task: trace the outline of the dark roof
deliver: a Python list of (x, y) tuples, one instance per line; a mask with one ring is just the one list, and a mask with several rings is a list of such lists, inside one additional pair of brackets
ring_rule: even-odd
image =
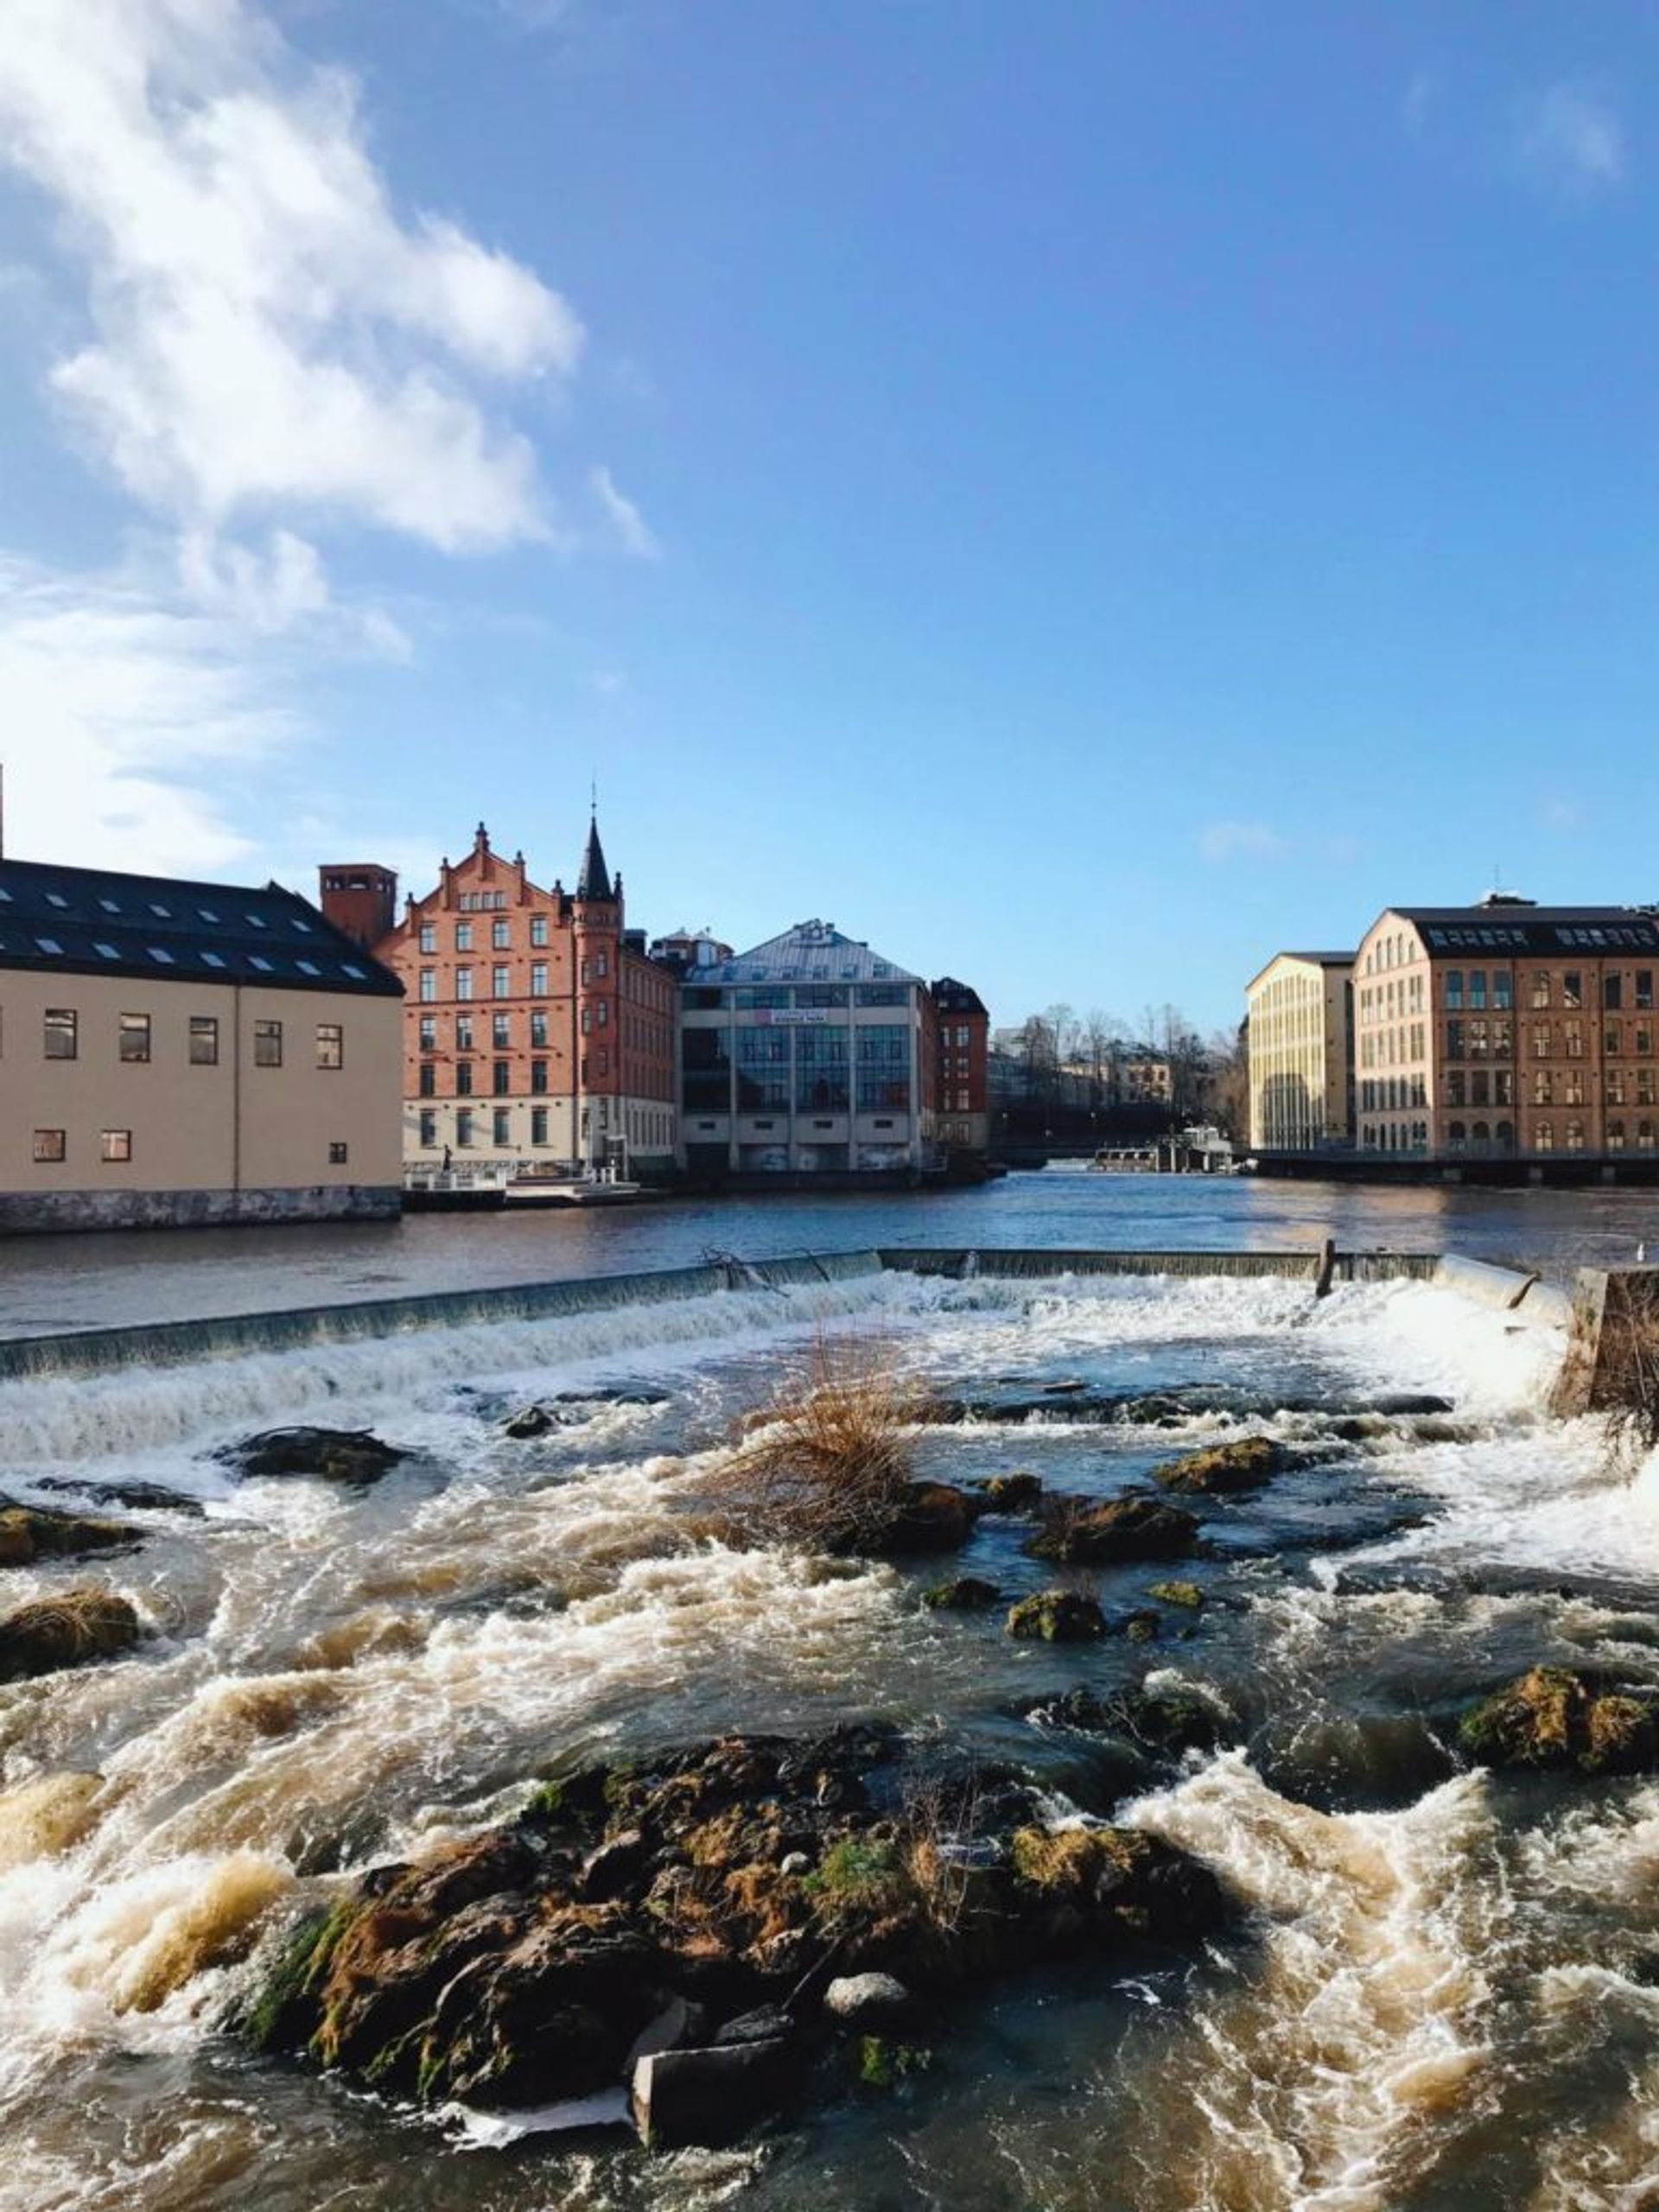
[(852, 940), (827, 922), (815, 919), (801, 923), (746, 952), (721, 962), (688, 970), (685, 981), (695, 985), (838, 982), (917, 984), (920, 979), (873, 951), (866, 943)]
[(1351, 964), (1355, 956), (1353, 950), (1297, 950), (1287, 951), (1275, 957), (1291, 958), (1321, 966), (1344, 966)]
[(261, 888), (0, 859), (0, 969), (242, 982), (264, 987), (401, 995), (400, 982), (303, 898), (272, 882)]
[(1531, 906), (1507, 904), (1440, 907), (1402, 906), (1388, 909), (1420, 930), (1432, 957), (1453, 952), (1513, 952), (1554, 957), (1579, 950), (1591, 957), (1627, 950), (1659, 954), (1659, 923), (1652, 911), (1619, 906)]
[(595, 817), (592, 821), (575, 891), (576, 899), (587, 900), (610, 900), (614, 894), (603, 853)]
[(976, 991), (970, 986), (948, 976), (934, 981), (930, 986), (931, 995), (940, 1007), (960, 1013), (988, 1014), (988, 1011)]

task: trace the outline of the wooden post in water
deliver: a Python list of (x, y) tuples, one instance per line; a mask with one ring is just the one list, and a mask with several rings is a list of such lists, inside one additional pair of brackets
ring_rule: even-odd
[(1330, 1294), (1337, 1257), (1337, 1249), (1334, 1237), (1326, 1236), (1321, 1249), (1315, 1280), (1314, 1294), (1316, 1299), (1323, 1299)]

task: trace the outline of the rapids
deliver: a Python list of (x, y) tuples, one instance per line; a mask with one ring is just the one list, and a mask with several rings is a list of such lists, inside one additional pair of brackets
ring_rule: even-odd
[[(0, 1384), (0, 1470), (8, 1495), (46, 1504), (110, 1481), (160, 1484), (192, 1509), (133, 1510), (142, 1545), (91, 1562), (6, 1570), (5, 1605), (94, 1579), (129, 1598), (148, 1631), (131, 1657), (0, 1688), (0, 2204), (9, 2212), (429, 2208), (452, 2212), (715, 2205), (1205, 2212), (1633, 2212), (1659, 2197), (1659, 1789), (1646, 1782), (1566, 1783), (1465, 1770), (1452, 1746), (1459, 1706), (1535, 1661), (1602, 1659), (1659, 1681), (1659, 1471), (1612, 1465), (1598, 1427), (1544, 1414), (1560, 1339), (1417, 1284), (1344, 1287), (1316, 1306), (1305, 1285), (1273, 1280), (950, 1281), (891, 1275), (109, 1375)], [(512, 1815), (538, 1778), (585, 1758), (742, 1729), (803, 1730), (868, 1714), (974, 1757), (1028, 1764), (1063, 1820), (1114, 1811), (1203, 1857), (1246, 1908), (1240, 1932), (1195, 1955), (1154, 1953), (952, 1998), (929, 2067), (884, 2096), (851, 2091), (738, 2151), (650, 2158), (620, 2138), (534, 2136), (511, 2115), (402, 2113), (319, 2077), (247, 2058), (229, 2024), (286, 1919), (365, 1869)], [(1200, 1500), (1211, 1552), (1178, 1570), (1203, 1586), (1202, 1612), (1165, 1608), (1160, 1642), (1055, 1649), (1007, 1641), (1000, 1615), (935, 1615), (918, 1602), (938, 1566), (866, 1566), (716, 1541), (687, 1504), (786, 1365), (840, 1335), (870, 1342), (946, 1396), (1077, 1381), (1103, 1393), (1183, 1392), (1185, 1410), (1147, 1420), (969, 1420), (916, 1431), (918, 1466), (954, 1480), (1031, 1468), (1052, 1489), (1109, 1493), (1185, 1446), (1260, 1427), (1305, 1456), (1259, 1494)], [(1147, 1679), (1200, 1690), (1224, 1719), (1227, 1746), (1160, 1774), (1027, 1706), (1081, 1685), (1104, 1693)], [(371, 1427), (411, 1455), (372, 1490), (235, 1478), (212, 1450), (256, 1428), (304, 1419)], [(1054, 1578), (1020, 1554), (1021, 1524), (991, 1517), (963, 1560), (1016, 1597)], [(1140, 1566), (1068, 1576), (1120, 1611), (1168, 1571)], [(1402, 1391), (1449, 1398), (1449, 1415), (1357, 1418), (1373, 1398)], [(557, 1393), (563, 1419), (535, 1440), (508, 1441), (503, 1416)]]

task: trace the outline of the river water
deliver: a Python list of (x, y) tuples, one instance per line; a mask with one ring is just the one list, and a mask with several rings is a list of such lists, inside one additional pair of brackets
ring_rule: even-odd
[[(1343, 1286), (1325, 1303), (1281, 1281), (945, 1281), (888, 1276), (99, 1376), (0, 1385), (6, 1491), (44, 1501), (113, 1479), (166, 1484), (180, 1506), (143, 1512), (143, 1545), (92, 1567), (137, 1605), (149, 1634), (133, 1657), (0, 1690), (0, 2204), (8, 2212), (392, 2212), (971, 2208), (973, 2212), (1634, 2212), (1659, 2203), (1659, 1792), (1646, 1781), (1560, 1782), (1465, 1770), (1447, 1745), (1457, 1707), (1535, 1661), (1597, 1662), (1659, 1682), (1659, 1468), (1618, 1465), (1596, 1427), (1545, 1414), (1560, 1338), (1423, 1285)], [(1241, 1903), (1236, 1929), (1202, 1951), (1123, 1956), (951, 1998), (930, 2066), (893, 2093), (833, 2095), (754, 2145), (652, 2158), (634, 2147), (526, 2138), (473, 2115), (400, 2113), (329, 2080), (246, 2058), (225, 2024), (288, 1915), (372, 1866), (510, 1815), (552, 1767), (737, 1728), (804, 1729), (879, 1715), (953, 1751), (1031, 1768), (1063, 1818), (1110, 1812), (1202, 1855)], [(1310, 1447), (1306, 1465), (1249, 1498), (1206, 1500), (1202, 1613), (1166, 1611), (1161, 1640), (1050, 1649), (1008, 1642), (999, 1617), (928, 1613), (918, 1590), (938, 1573), (725, 1548), (689, 1532), (678, 1508), (789, 1363), (845, 1334), (954, 1395), (994, 1378), (1187, 1393), (1193, 1412), (1176, 1432), (1123, 1422), (969, 1422), (918, 1433), (920, 1466), (958, 1479), (1030, 1467), (1055, 1489), (1109, 1494), (1178, 1446), (1251, 1425)], [(1224, 1185), (1118, 1185), (1051, 1175), (904, 1207), (667, 1208), (600, 1221), (415, 1220), (397, 1231), (255, 1239), (251, 1261), (185, 1239), (145, 1239), (142, 1292), (119, 1252), (29, 1247), (26, 1304), (71, 1323), (309, 1301), (385, 1273), (401, 1288), (695, 1260), (705, 1243), (750, 1252), (871, 1243), (1274, 1244), (1338, 1239), (1536, 1258), (1622, 1257), (1645, 1230), (1634, 1194), (1329, 1193)], [(1125, 1777), (1090, 1736), (1020, 1717), (1037, 1695), (1150, 1678), (1199, 1690), (1234, 1741), (1172, 1773)], [(414, 1457), (371, 1491), (231, 1478), (212, 1447), (276, 1421), (372, 1425)], [(989, 1519), (962, 1564), (1019, 1595), (1054, 1578), (1020, 1553), (1020, 1524)], [(1321, 1414), (1402, 1390), (1449, 1398), (1450, 1417), (1351, 1420), (1339, 1440)], [(567, 1394), (568, 1423), (533, 1443), (505, 1440), (502, 1414), (550, 1390)], [(1074, 1576), (1111, 1611), (1146, 1603), (1146, 1567)], [(7, 1603), (88, 1578), (85, 1567), (6, 1570)]]

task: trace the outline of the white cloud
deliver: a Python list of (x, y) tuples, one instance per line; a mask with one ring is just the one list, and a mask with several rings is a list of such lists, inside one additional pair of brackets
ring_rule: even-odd
[(1221, 820), (1205, 825), (1198, 834), (1198, 846), (1202, 859), (1217, 865), (1236, 858), (1272, 858), (1281, 856), (1287, 849), (1285, 840), (1269, 825), (1257, 822)]
[(1628, 165), (1623, 126), (1606, 102), (1581, 86), (1562, 81), (1523, 105), (1517, 122), (1517, 150), (1523, 167), (1535, 180), (1553, 189), (1580, 194), (1612, 189), (1623, 181)]
[(282, 507), (372, 524), (454, 551), (546, 536), (550, 527), (530, 442), (480, 401), (477, 382), (570, 377), (584, 339), (571, 308), (530, 270), (437, 214), (401, 219), (367, 153), (349, 79), (301, 62), (264, 16), (237, 0), (8, 0), (0, 54), (0, 153), (51, 198), (90, 274), (91, 337), (56, 365), (53, 384), (97, 457), (144, 504), (207, 534)]
[(662, 558), (662, 545), (644, 519), (638, 505), (618, 489), (607, 467), (597, 465), (590, 473), (589, 482), (615, 543), (626, 553), (633, 557), (654, 561)]
[(87, 864), (201, 873), (228, 866), (248, 843), (231, 825), (229, 809), (251, 767), (298, 734), (270, 683), (253, 672), (237, 630), (207, 613), (171, 610), (142, 590), (116, 581), (87, 584), (0, 558), (0, 696), (9, 849), (21, 857), (64, 857)]

